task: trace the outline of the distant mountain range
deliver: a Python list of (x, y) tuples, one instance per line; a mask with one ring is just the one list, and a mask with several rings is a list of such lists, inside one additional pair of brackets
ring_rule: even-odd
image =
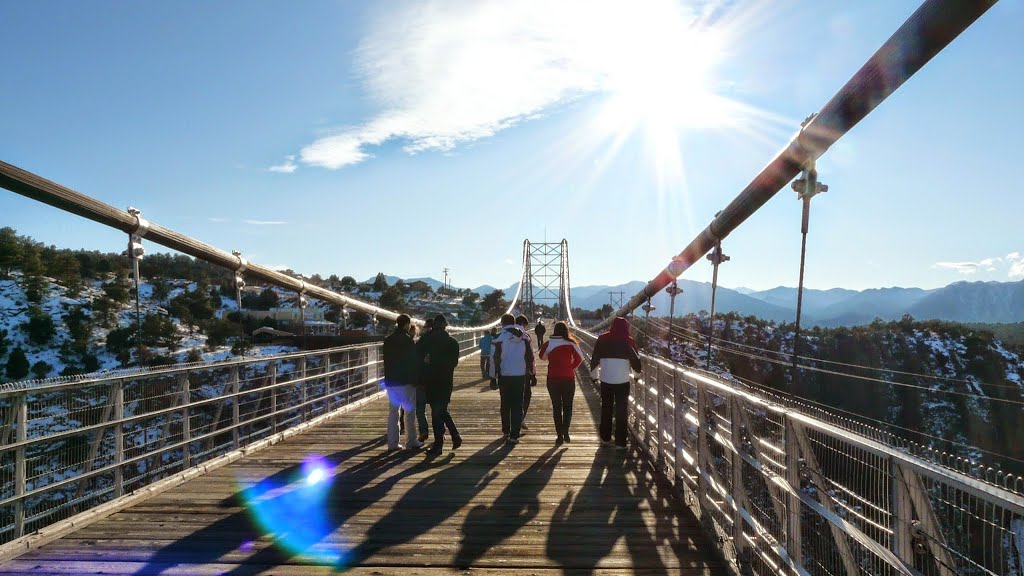
[[(826, 290), (804, 289), (802, 324), (828, 327), (871, 323), (875, 318), (894, 320), (908, 314), (919, 320), (935, 319), (962, 322), (1001, 323), (1024, 322), (1024, 281), (1010, 282), (971, 282), (961, 281), (936, 289), (904, 288), (898, 287), (869, 289), (860, 291), (838, 288)], [(778, 322), (793, 322), (796, 314), (797, 288), (779, 286), (768, 290), (756, 291), (746, 288), (731, 289), (719, 287), (716, 300), (716, 311), (751, 315)], [(610, 301), (610, 292), (623, 292), (626, 301), (646, 285), (640, 280), (614, 286), (600, 285), (572, 287), (571, 296), (573, 307), (591, 310), (598, 309)], [(680, 280), (679, 285), (685, 291), (676, 300), (676, 316), (710, 309), (711, 283)], [(670, 299), (664, 291), (653, 298), (654, 315), (668, 316)], [(473, 290), (482, 296), (494, 290), (494, 286), (484, 285)], [(406, 279), (406, 281), (423, 280), (435, 288), (442, 283), (431, 278)], [(506, 298), (511, 297), (518, 287), (518, 283), (504, 289)], [(393, 283), (398, 278), (388, 277), (388, 282)]]

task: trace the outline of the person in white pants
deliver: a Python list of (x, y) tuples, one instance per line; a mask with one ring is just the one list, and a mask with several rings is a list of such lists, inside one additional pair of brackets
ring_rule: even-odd
[(403, 313), (396, 320), (396, 329), (383, 341), (384, 385), (388, 395), (389, 405), (386, 437), (389, 450), (397, 450), (403, 447), (399, 445), (399, 410), (404, 408), (406, 438), (405, 449), (418, 449), (424, 444), (416, 438), (416, 386), (418, 382), (419, 362), (415, 343), (409, 333), (411, 318)]

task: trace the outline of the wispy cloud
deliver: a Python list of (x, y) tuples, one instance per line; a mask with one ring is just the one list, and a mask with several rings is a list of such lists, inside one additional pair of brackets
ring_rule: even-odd
[(974, 274), (980, 270), (991, 272), (996, 272), (995, 263), (1001, 261), (1001, 258), (987, 258), (976, 262), (937, 262), (932, 266), (936, 268), (947, 269), (953, 270), (961, 274), (968, 275)]
[(976, 261), (948, 262), (938, 262), (932, 265), (933, 268), (952, 270), (963, 275), (971, 275), (981, 272), (1000, 272), (1005, 269), (1009, 278), (1024, 278), (1024, 255), (1019, 251), (1009, 253), (1004, 257), (991, 257)]
[(285, 225), (289, 223), (286, 221), (281, 221), (259, 220), (247, 219), (242, 221), (247, 224), (260, 226), (277, 225)]
[(219, 217), (209, 217), (206, 219), (210, 222), (215, 223), (226, 223), (231, 221), (230, 219)]
[[(580, 96), (605, 91), (635, 70), (638, 63), (623, 53), (637, 54), (636, 42), (648, 43), (650, 37), (676, 39), (692, 26), (696, 14), (677, 0), (650, 0), (635, 8), (613, 0), (516, 1), (498, 0), (467, 1), (429, 0), (405, 4), (401, 10), (390, 10), (373, 25), (356, 50), (355, 60), (358, 76), (379, 112), (368, 120), (320, 138), (300, 150), (301, 163), (335, 170), (371, 158), (373, 147), (391, 141), (401, 141), (409, 154), (429, 150), (447, 152), (462, 143), (484, 138)], [(664, 56), (665, 46), (652, 41), (645, 60)], [(678, 65), (687, 55), (673, 52), (672, 59)], [(291, 159), (279, 171), (295, 170)]]
[(283, 163), (269, 167), (267, 171), (279, 173), (292, 173), (296, 171), (297, 167), (294, 155), (288, 155)]

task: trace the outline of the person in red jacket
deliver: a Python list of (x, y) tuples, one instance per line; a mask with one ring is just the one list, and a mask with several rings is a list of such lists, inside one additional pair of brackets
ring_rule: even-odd
[(642, 368), (639, 353), (635, 343), (629, 333), (629, 322), (623, 317), (618, 317), (613, 320), (610, 330), (600, 335), (593, 348), (590, 366), (593, 379), (597, 380), (599, 375), (601, 398), (601, 415), (599, 433), (602, 442), (607, 445), (612, 443), (613, 415), (614, 417), (614, 441), (616, 449), (626, 449), (627, 431), (627, 410), (630, 387), (630, 371), (640, 373)]
[(576, 340), (570, 333), (566, 322), (557, 322), (549, 340), (540, 347), (540, 358), (548, 361), (547, 386), (552, 404), (554, 422), (558, 437), (555, 443), (571, 442), (569, 433), (575, 388), (575, 373), (584, 358)]

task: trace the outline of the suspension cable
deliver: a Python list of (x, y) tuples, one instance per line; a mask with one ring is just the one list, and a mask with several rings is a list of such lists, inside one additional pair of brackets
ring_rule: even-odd
[[(991, 383), (971, 380), (965, 378), (903, 371), (881, 367), (877, 367), (841, 362), (803, 355), (802, 359), (816, 363), (820, 363), (871, 371), (952, 382), (976, 386), (1010, 390), (1022, 393), (1022, 387), (1015, 385)], [(717, 337), (712, 339), (720, 343), (789, 358), (789, 354), (785, 352), (763, 348)], [(705, 334), (676, 325), (675, 330), (685, 330), (701, 339), (705, 338)], [(694, 342), (703, 346), (705, 342)]]

